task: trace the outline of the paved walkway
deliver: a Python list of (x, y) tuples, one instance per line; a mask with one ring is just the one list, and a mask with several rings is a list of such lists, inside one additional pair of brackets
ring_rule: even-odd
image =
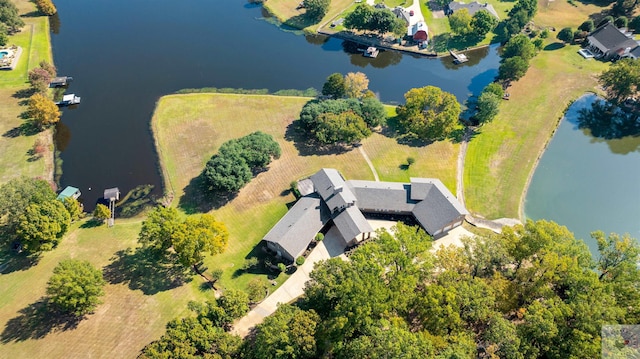
[(310, 279), (309, 275), (317, 262), (331, 258), (343, 255), (344, 251), (344, 247), (342, 243), (342, 239), (335, 226), (328, 231), (323, 242), (319, 242), (307, 258), (302, 266), (299, 266), (295, 273), (290, 276), (285, 283), (254, 308), (234, 325), (233, 333), (245, 337), (253, 327), (259, 324), (268, 316), (275, 312), (279, 304), (291, 302), (303, 294), (305, 283)]
[(371, 170), (374, 176), (375, 181), (380, 181), (379, 177), (375, 168), (373, 165), (373, 164), (363, 148), (363, 147), (361, 144), (358, 148), (359, 152), (361, 153)]

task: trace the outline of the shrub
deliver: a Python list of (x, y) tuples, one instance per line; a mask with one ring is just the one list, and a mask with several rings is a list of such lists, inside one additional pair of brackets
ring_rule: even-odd
[(245, 271), (255, 267), (259, 264), (259, 261), (257, 257), (250, 257), (252, 258), (245, 259), (242, 266), (242, 270), (246, 270)]
[(35, 2), (38, 9), (42, 14), (49, 16), (54, 15), (57, 11), (56, 7), (55, 6), (51, 0), (36, 0)]
[(216, 282), (220, 280), (223, 274), (223, 270), (221, 269), (213, 269), (211, 273), (211, 281), (215, 283)]
[(305, 258), (302, 256), (298, 256), (300, 257), (297, 257), (295, 262), (296, 264), (296, 265), (300, 266), (304, 264), (305, 262)]
[(280, 272), (285, 272), (286, 270), (287, 269), (285, 264), (283, 263), (278, 263), (277, 267)]
[(317, 242), (321, 242), (324, 238), (324, 234), (320, 233), (317, 233), (315, 237), (315, 239)]
[(301, 196), (301, 194), (298, 188), (298, 181), (292, 181), (290, 184), (290, 189), (296, 198), (300, 198)]
[(550, 33), (551, 32), (547, 29), (546, 29), (542, 31), (540, 35), (540, 38), (545, 39), (549, 37)]
[(627, 27), (629, 22), (628, 18), (624, 16), (619, 16), (621, 17), (616, 18), (614, 23), (616, 27), (621, 28), (625, 28)]
[(268, 283), (261, 277), (256, 277), (250, 281), (247, 285), (247, 292), (249, 299), (250, 303), (258, 303), (262, 301), (266, 297), (268, 293)]
[(584, 31), (591, 32), (595, 29), (595, 25), (593, 21), (594, 20), (588, 19), (590, 20), (587, 20), (580, 25), (578, 29)]
[(565, 27), (558, 33), (557, 38), (558, 39), (566, 43), (568, 43), (572, 42), (574, 36), (573, 31), (570, 27)]
[(413, 164), (415, 163), (415, 158), (413, 157), (408, 157), (407, 160), (407, 164), (409, 167)]

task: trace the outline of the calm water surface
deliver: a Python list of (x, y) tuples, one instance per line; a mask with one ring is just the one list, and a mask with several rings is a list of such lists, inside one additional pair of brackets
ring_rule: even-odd
[(597, 250), (597, 244), (588, 236), (592, 231), (601, 230), (607, 233), (628, 233), (640, 240), (640, 137), (629, 137), (613, 140), (604, 140), (593, 137), (588, 130), (578, 129), (577, 122), (578, 110), (591, 104), (596, 97), (592, 94), (581, 98), (570, 107), (542, 158), (533, 178), (526, 199), (525, 211), (528, 218), (535, 219), (550, 219), (567, 226), (577, 237), (585, 240), (594, 254)]
[(462, 103), (473, 93), (477, 94), (496, 76), (499, 58), (495, 46), (474, 53), (468, 66), (452, 66), (450, 58), (438, 59), (417, 58), (393, 52), (384, 52), (376, 59), (366, 59), (360, 54), (349, 54), (346, 50), (352, 50), (340, 40), (314, 36), (307, 37), (281, 29), (265, 20), (262, 8), (236, 0), (91, 0), (57, 0), (56, 5), (60, 15), (52, 20), (52, 38), (54, 57), (59, 74), (73, 76), (75, 81), (67, 91), (82, 96), (82, 104), (75, 109), (66, 109), (58, 129), (57, 144), (64, 162), (61, 186), (72, 185), (81, 188), (85, 204), (91, 209), (106, 187), (118, 186), (123, 193), (140, 184), (154, 184), (159, 195), (161, 182), (149, 128), (149, 121), (158, 97), (183, 88), (216, 87), (284, 89), (320, 88), (330, 73), (364, 72), (370, 80), (370, 87), (384, 102), (402, 102), (404, 93), (415, 87), (434, 85), (455, 94)]

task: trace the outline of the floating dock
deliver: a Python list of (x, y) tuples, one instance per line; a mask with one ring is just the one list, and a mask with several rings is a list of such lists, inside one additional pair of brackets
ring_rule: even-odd
[(375, 47), (369, 47), (364, 51), (363, 55), (366, 57), (375, 58), (377, 57), (379, 53), (379, 49), (378, 49)]
[(454, 63), (459, 64), (464, 63), (468, 61), (468, 59), (465, 54), (461, 53), (456, 53), (452, 50), (449, 50), (449, 51), (451, 55), (454, 59)]
[(74, 94), (67, 94), (69, 95), (64, 95), (61, 101), (55, 103), (56, 105), (61, 106), (69, 106), (79, 104), (81, 100), (82, 99)]

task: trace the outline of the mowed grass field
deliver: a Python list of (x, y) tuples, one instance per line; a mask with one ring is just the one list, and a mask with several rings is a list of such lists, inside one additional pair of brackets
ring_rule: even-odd
[[(510, 100), (502, 102), (499, 114), (494, 121), (482, 127), (479, 134), (469, 143), (464, 172), (465, 201), (468, 208), (472, 213), (488, 218), (512, 217), (520, 219), (522, 202), (529, 177), (565, 110), (570, 103), (588, 91), (597, 92), (597, 76), (609, 65), (592, 59), (586, 60), (578, 54), (579, 46), (564, 46), (555, 39), (556, 32), (552, 32), (547, 40), (545, 49), (534, 58), (526, 75), (509, 88)], [(589, 15), (601, 12), (602, 8), (577, 2), (577, 6), (573, 6), (564, 1), (540, 2), (538, 13), (534, 20), (537, 26), (561, 28), (567, 26), (576, 27), (587, 19)]]
[[(79, 223), (73, 225), (71, 230), (57, 248), (44, 254), (35, 266), (14, 271), (5, 271), (0, 278), (0, 358), (134, 358), (141, 348), (162, 335), (169, 320), (187, 314), (187, 301), (213, 299), (212, 292), (198, 290), (199, 282), (197, 277), (191, 283), (180, 286), (170, 286), (163, 282), (162, 273), (154, 272), (153, 267), (146, 271), (130, 272), (132, 267), (116, 264), (121, 263), (119, 251), (136, 246), (136, 240), (141, 224), (141, 219), (117, 220), (113, 228), (104, 227), (81, 228)], [(108, 272), (111, 266), (115, 278), (107, 281), (103, 303), (98, 306), (95, 313), (80, 322), (76, 328), (65, 330), (50, 323), (54, 315), (38, 309), (38, 304), (45, 294), (47, 282), (55, 266), (62, 260), (70, 258), (88, 260), (95, 266)]]
[[(50, 48), (49, 25), (47, 16), (22, 16), (25, 25), (21, 32), (9, 37), (8, 45), (16, 45), (22, 47), (22, 54), (15, 70), (0, 71), (0, 183), (4, 183), (10, 179), (21, 176), (52, 178), (53, 164), (53, 154), (52, 134), (51, 130), (44, 131), (38, 134), (29, 136), (21, 135), (16, 137), (10, 132), (20, 126), (24, 121), (20, 116), (27, 108), (20, 103), (25, 99), (18, 95), (20, 91), (28, 88), (28, 71), (37, 66), (43, 60), (53, 62)], [(45, 145), (50, 151), (38, 160), (33, 160), (28, 153), (37, 141)], [(15, 2), (22, 15), (34, 13), (35, 9), (34, 3), (26, 0), (16, 0)]]
[[(272, 163), (267, 171), (259, 174), (228, 203), (211, 211), (217, 218), (225, 223), (230, 233), (229, 245), (225, 253), (209, 258), (205, 264), (210, 269), (219, 268), (224, 270), (221, 285), (226, 288), (244, 289), (247, 282), (255, 276), (237, 270), (269, 230), (287, 211), (287, 205), (295, 200), (288, 190), (291, 182), (307, 177), (324, 167), (338, 168), (347, 179), (373, 180), (373, 175), (364, 158), (356, 148), (346, 152), (322, 154), (305, 147), (306, 134), (292, 130), (292, 124), (297, 118), (302, 107), (311, 98), (252, 95), (216, 94), (166, 95), (159, 100), (152, 122), (157, 147), (168, 189), (174, 191), (174, 207), (178, 205), (190, 181), (201, 173), (207, 161), (225, 141), (259, 130), (272, 135), (282, 147), (282, 157)], [(412, 147), (399, 144), (394, 140), (378, 133), (363, 141), (363, 146), (383, 180), (408, 181), (409, 176), (424, 176), (441, 177), (455, 194), (455, 163), (458, 147), (447, 142), (434, 144), (424, 147)], [(416, 163), (408, 170), (400, 169), (408, 156), (416, 157)]]
[(314, 23), (308, 21), (304, 16), (305, 10), (303, 9), (296, 9), (302, 1), (300, 0), (268, 0), (263, 3), (263, 6), (275, 17), (281, 22), (287, 25), (304, 30), (305, 32), (316, 33), (319, 27), (334, 18), (352, 4), (354, 0), (332, 0), (328, 11), (321, 21)]

